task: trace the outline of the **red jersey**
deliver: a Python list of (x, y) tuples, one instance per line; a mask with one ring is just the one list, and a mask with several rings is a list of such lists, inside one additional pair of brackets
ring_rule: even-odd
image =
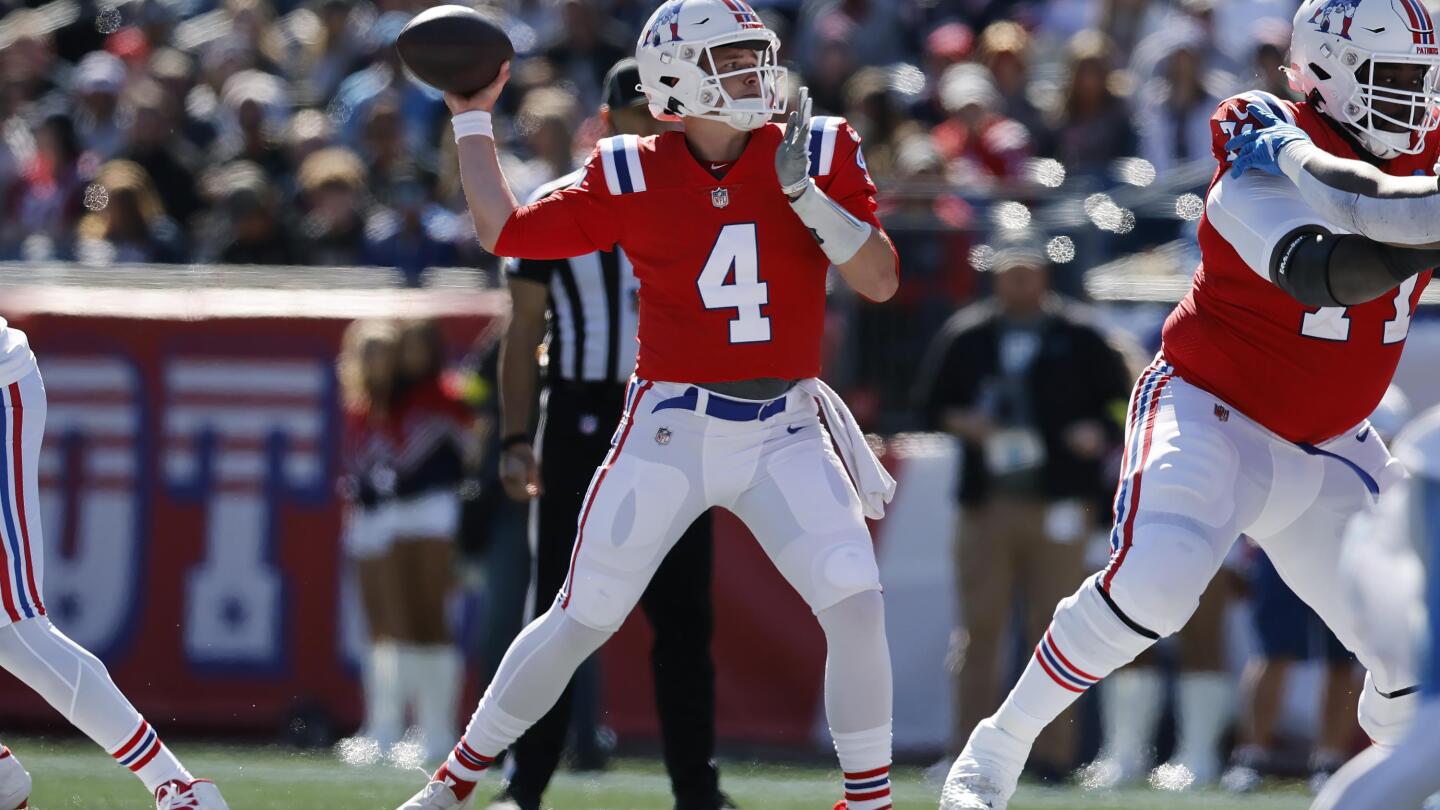
[[(718, 179), (691, 153), (681, 131), (642, 138), (626, 135), (603, 139), (592, 154), (578, 183), (514, 212), (503, 228), (494, 251), (500, 256), (557, 260), (622, 246), (640, 283), (637, 376), (653, 380), (702, 383), (769, 377), (795, 379), (819, 376), (828, 260), (780, 190), (773, 159), (785, 129), (771, 123), (753, 132), (740, 158)], [(811, 173), (818, 187), (851, 214), (879, 229), (875, 213), (875, 188), (864, 165), (859, 136), (839, 117), (815, 117), (810, 124)]]
[[(1334, 232), (1345, 232), (1314, 213), (1288, 179), (1250, 170), (1237, 179), (1228, 177), (1231, 155), (1224, 150), (1226, 141), (1256, 125), (1247, 110), (1248, 104), (1264, 104), (1278, 117), (1302, 128), (1319, 148), (1339, 157), (1361, 159), (1347, 141), (1307, 103), (1294, 103), (1254, 90), (1224, 101), (1212, 118), (1213, 151), (1219, 165), (1209, 187), (1198, 234), (1202, 262), (1188, 294), (1166, 320), (1163, 331), (1163, 353), (1183, 379), (1218, 396), (1281, 437), (1294, 442), (1321, 442), (1356, 426), (1376, 408), (1393, 377), (1417, 302), (1432, 273), (1428, 271), (1373, 301), (1350, 307), (1307, 308), (1270, 282), (1270, 258), (1278, 241), (1299, 226), (1316, 223)], [(1391, 175), (1433, 174), (1440, 138), (1432, 134), (1421, 155), (1401, 155), (1378, 166)]]

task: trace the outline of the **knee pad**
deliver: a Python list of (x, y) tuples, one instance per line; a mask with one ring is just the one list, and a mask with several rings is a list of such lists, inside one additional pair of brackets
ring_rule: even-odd
[(1100, 581), (1122, 617), (1159, 637), (1171, 635), (1182, 627), (1198, 607), (1199, 600), (1218, 568), (1216, 545), (1195, 522), (1177, 514), (1151, 514), (1134, 526), (1135, 537), (1130, 548), (1118, 555)]
[(864, 592), (881, 590), (874, 548), (867, 533), (864, 537), (825, 545), (812, 564), (808, 583), (799, 593), (816, 614), (850, 597)]
[(1358, 717), (1360, 726), (1375, 744), (1392, 748), (1398, 746), (1419, 707), (1420, 701), (1419, 689), (1409, 687), (1388, 694), (1380, 692), (1371, 673), (1367, 672), (1363, 690), (1359, 700)]

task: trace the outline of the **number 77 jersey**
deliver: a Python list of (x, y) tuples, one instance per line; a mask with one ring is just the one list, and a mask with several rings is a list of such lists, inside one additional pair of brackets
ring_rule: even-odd
[[(640, 282), (637, 375), (650, 380), (704, 383), (768, 377), (798, 379), (819, 376), (828, 261), (812, 233), (800, 221), (781, 192), (773, 161), (784, 129), (770, 124), (753, 132), (740, 158), (718, 180), (690, 151), (681, 131), (641, 138), (629, 134), (601, 140), (577, 183), (516, 211), (506, 223), (495, 246), (497, 255), (533, 259), (560, 259), (621, 246), (630, 259)], [(810, 169), (817, 185), (851, 215), (879, 228), (875, 213), (875, 190), (864, 164), (858, 135), (839, 117), (815, 117), (810, 123)]]
[[(1162, 336), (1164, 356), (1180, 377), (1222, 399), (1274, 433), (1293, 442), (1320, 443), (1361, 423), (1378, 405), (1394, 375), (1416, 305), (1432, 274), (1429, 270), (1370, 302), (1350, 307), (1306, 307), (1272, 284), (1272, 265), (1285, 259), (1278, 246), (1291, 244), (1297, 229), (1317, 225), (1337, 234), (1347, 232), (1314, 212), (1289, 180), (1252, 170), (1232, 179), (1226, 142), (1260, 124), (1247, 112), (1252, 105), (1263, 105), (1276, 117), (1302, 128), (1319, 148), (1341, 158), (1361, 159), (1345, 137), (1307, 103), (1283, 101), (1268, 93), (1251, 91), (1224, 101), (1211, 119), (1216, 168), (1197, 235), (1202, 259), (1189, 293), (1167, 319)], [(1431, 132), (1424, 152), (1377, 163), (1380, 169), (1392, 175), (1433, 174), (1440, 138)]]

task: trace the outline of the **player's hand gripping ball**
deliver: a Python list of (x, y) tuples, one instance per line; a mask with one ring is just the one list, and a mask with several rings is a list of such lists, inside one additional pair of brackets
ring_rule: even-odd
[(457, 5), (440, 5), (429, 9), (414, 17), (398, 35), (395, 46), (406, 67), (421, 81), (444, 92), (464, 97), (472, 96), (496, 83), (505, 63), (513, 59), (514, 49), (508, 37), (497, 23), (469, 7)]
[(811, 113), (811, 103), (807, 87), (801, 87), (796, 107), (790, 114), (787, 120), (785, 136), (776, 153), (776, 171), (782, 191), (789, 197), (794, 198), (806, 189), (809, 182), (810, 155), (808, 150)]
[(1260, 127), (1232, 138), (1226, 143), (1225, 150), (1238, 153), (1232, 161), (1231, 176), (1238, 178), (1245, 170), (1254, 169), (1278, 176), (1283, 174), (1278, 164), (1278, 156), (1285, 145), (1295, 141), (1311, 141), (1310, 137), (1300, 128), (1281, 121), (1262, 105), (1252, 103), (1247, 109), (1249, 116), (1260, 122)]

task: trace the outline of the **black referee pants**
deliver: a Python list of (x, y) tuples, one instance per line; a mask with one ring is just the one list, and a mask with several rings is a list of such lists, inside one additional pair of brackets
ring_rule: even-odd
[[(719, 805), (718, 773), (714, 761), (714, 670), (710, 649), (713, 619), (711, 591), (712, 561), (711, 515), (707, 512), (688, 529), (661, 565), (639, 602), (653, 629), (652, 663), (665, 760), (678, 810), (715, 810)], [(538, 502), (538, 546), (535, 550), (537, 616), (551, 605), (567, 576), (582, 500), (596, 469), (603, 461), (624, 406), (624, 384), (556, 384), (551, 386), (542, 417), (540, 444), (543, 493)], [(509, 749), (515, 764), (507, 792), (525, 810), (536, 808), (559, 762), (569, 725), (573, 688), (568, 686), (556, 705)]]

